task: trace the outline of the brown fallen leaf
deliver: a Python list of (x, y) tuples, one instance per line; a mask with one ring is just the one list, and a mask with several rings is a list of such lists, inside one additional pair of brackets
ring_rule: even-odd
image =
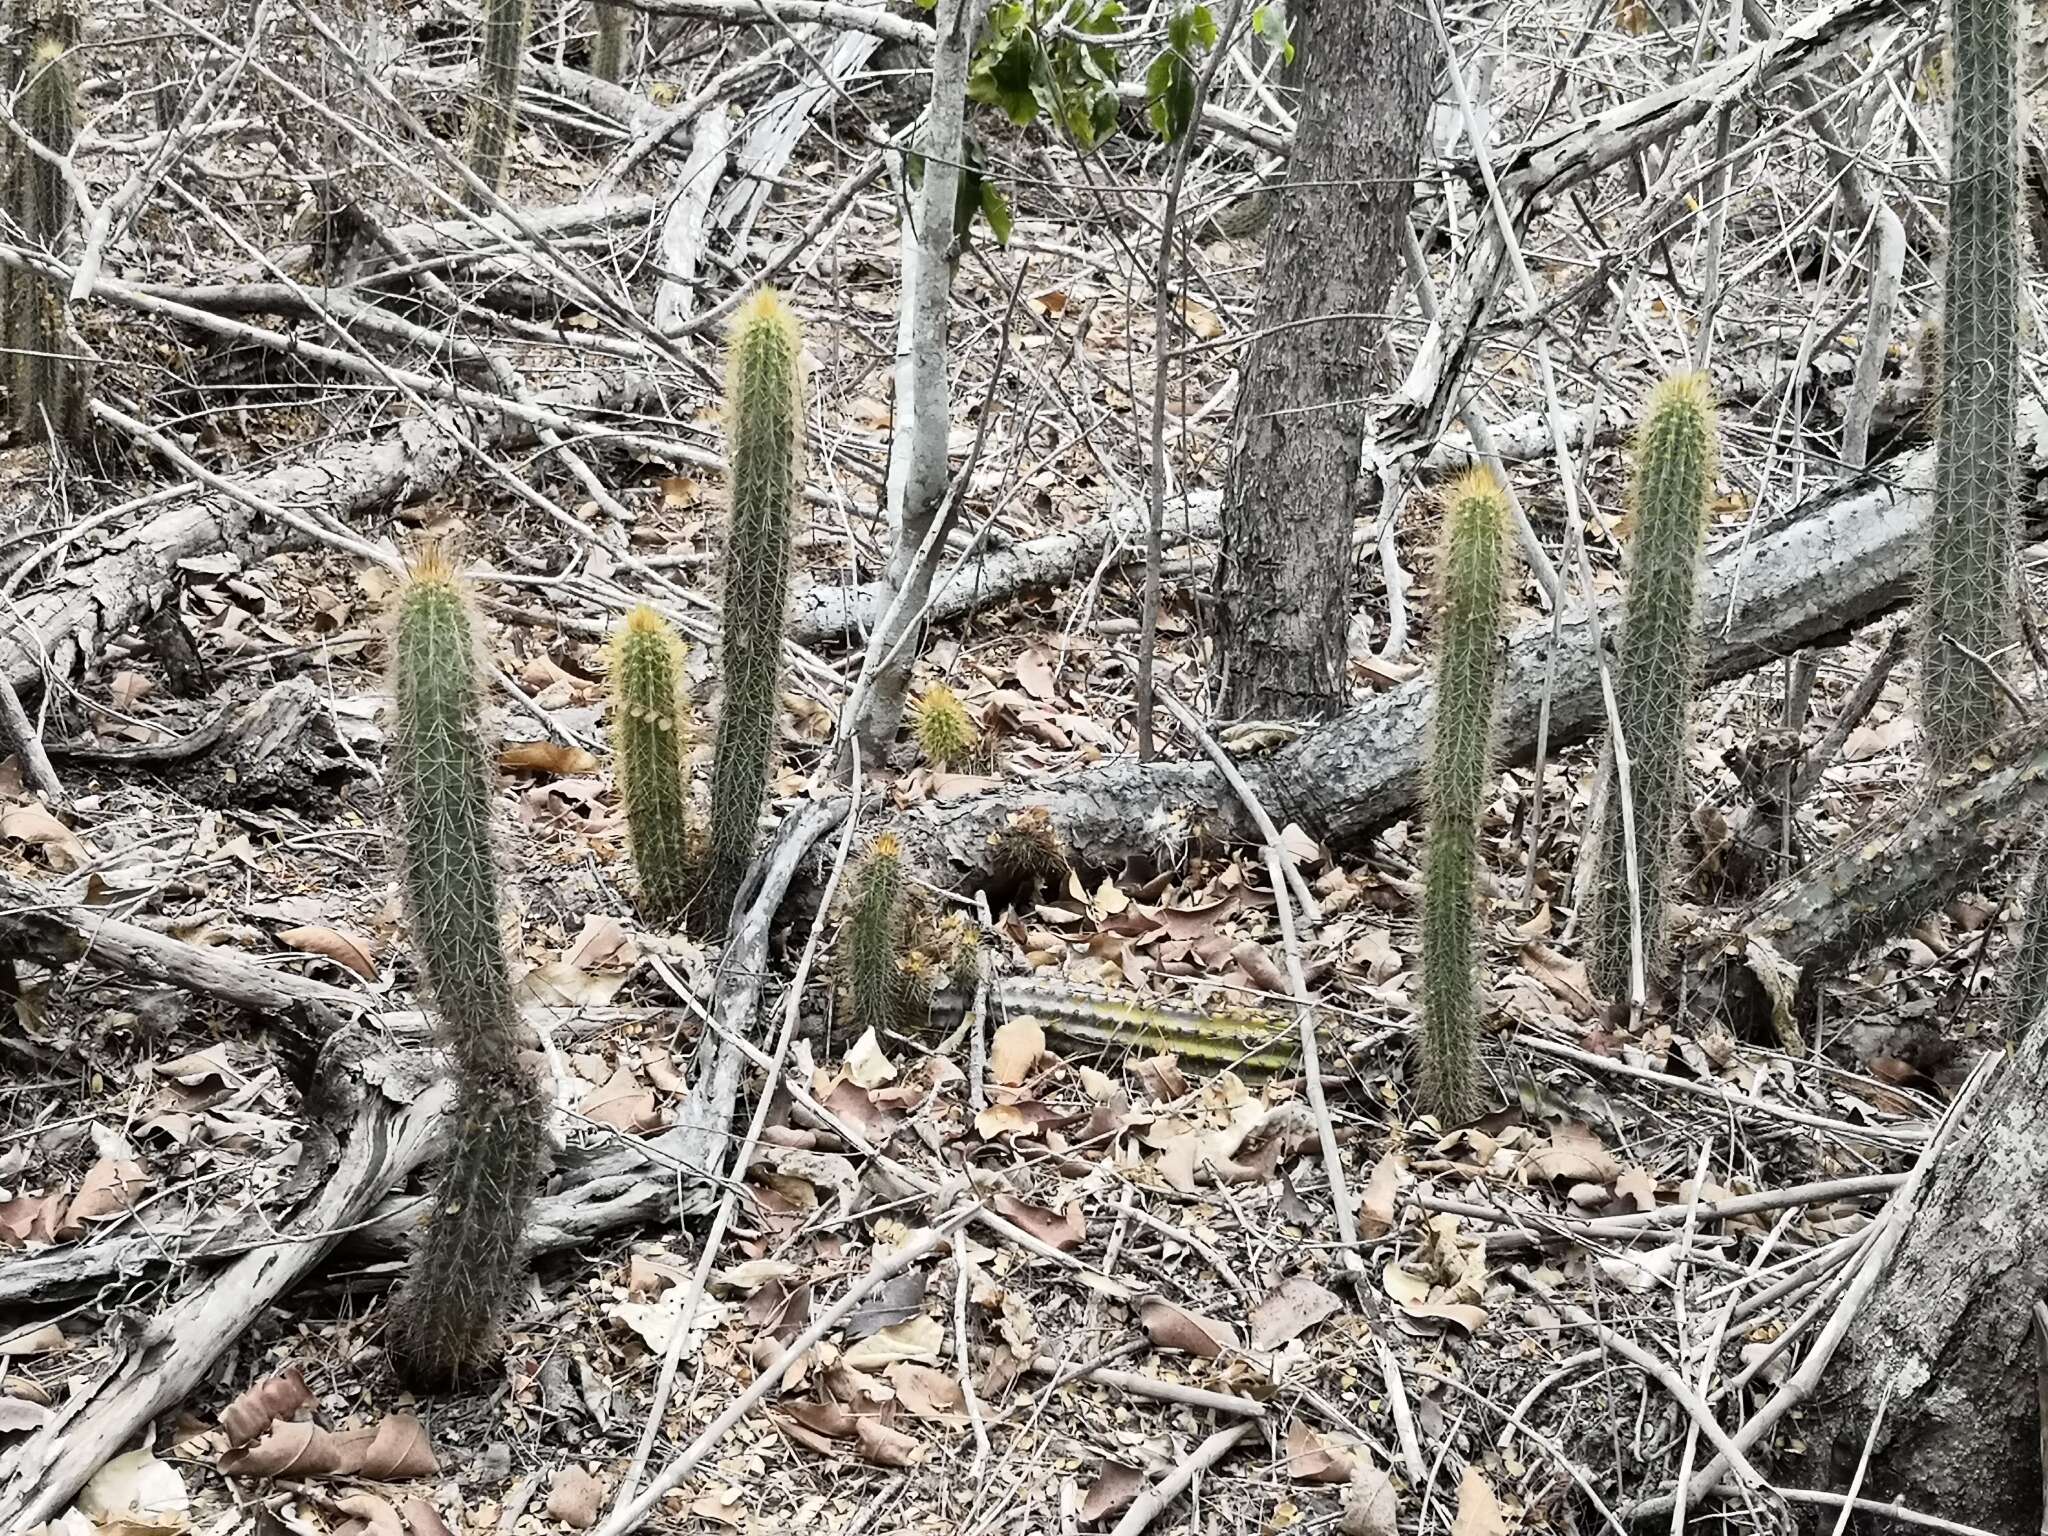
[(423, 1497), (413, 1495), (405, 1498), (400, 1505), (400, 1511), (414, 1536), (454, 1536), (449, 1527), (435, 1506)]
[(862, 1458), (877, 1465), (900, 1468), (914, 1467), (922, 1460), (923, 1449), (913, 1437), (884, 1423), (879, 1418), (864, 1415), (855, 1422), (855, 1438)]
[(1508, 1536), (1509, 1524), (1492, 1487), (1477, 1467), (1467, 1462), (1460, 1482), (1457, 1509), (1450, 1536)]
[(1189, 1312), (1156, 1297), (1144, 1300), (1140, 1306), (1139, 1320), (1150, 1341), (1158, 1348), (1179, 1350), (1202, 1358), (1216, 1358), (1226, 1350), (1241, 1347), (1237, 1332), (1231, 1324)]
[(1084, 1496), (1079, 1515), (1082, 1524), (1098, 1521), (1129, 1506), (1147, 1486), (1147, 1479), (1141, 1470), (1118, 1461), (1105, 1459), (1100, 1466), (1095, 1479)]
[(1362, 1193), (1357, 1218), (1358, 1237), (1369, 1240), (1383, 1236), (1392, 1230), (1396, 1220), (1401, 1164), (1398, 1154), (1390, 1151), (1382, 1155), (1376, 1163)]
[(1065, 1251), (1077, 1246), (1086, 1238), (1087, 1229), (1080, 1202), (1071, 1200), (1061, 1213), (1002, 1192), (993, 1201), (994, 1211), (1057, 1250)]
[(360, 1491), (332, 1499), (332, 1505), (336, 1510), (354, 1517), (349, 1523), (336, 1528), (335, 1536), (405, 1536), (405, 1527), (396, 1508), (388, 1501), (377, 1495)]
[(0, 1204), (0, 1246), (18, 1246), (29, 1243), (53, 1243), (68, 1200), (68, 1185), (40, 1195), (16, 1197)]
[(1281, 996), (1291, 995), (1291, 982), (1258, 941), (1246, 939), (1231, 949), (1231, 958), (1259, 990)]
[(655, 1129), (662, 1123), (653, 1093), (636, 1082), (627, 1067), (621, 1062), (609, 1081), (586, 1095), (578, 1108), (578, 1113), (588, 1120), (631, 1134)]
[(83, 1231), (85, 1223), (102, 1220), (126, 1212), (148, 1185), (148, 1179), (140, 1164), (129, 1159), (102, 1157), (95, 1162), (82, 1179), (80, 1187), (56, 1230), (58, 1238), (75, 1236)]
[(987, 1106), (975, 1116), (975, 1129), (984, 1141), (992, 1141), (1006, 1135), (1032, 1136), (1038, 1134), (1044, 1121), (1029, 1112), (1024, 1106), (998, 1103)]
[(953, 1375), (925, 1364), (905, 1360), (891, 1363), (882, 1374), (907, 1409), (918, 1418), (953, 1426), (967, 1423), (966, 1400), (962, 1387)]
[(500, 767), (509, 772), (527, 772), (548, 776), (574, 776), (592, 773), (599, 767), (598, 760), (584, 748), (548, 741), (520, 743), (506, 747), (500, 754)]
[(55, 1323), (47, 1323), (24, 1332), (11, 1330), (0, 1334), (0, 1358), (30, 1356), (44, 1354), (65, 1353), (70, 1347), (70, 1341)]
[(378, 980), (378, 970), (366, 940), (349, 932), (324, 925), (305, 925), (279, 931), (277, 940), (290, 948), (330, 959), (368, 981)]
[(1621, 1165), (1602, 1145), (1590, 1127), (1583, 1122), (1567, 1121), (1555, 1125), (1550, 1132), (1548, 1145), (1531, 1151), (1522, 1160), (1521, 1169), (1530, 1181), (1608, 1184), (1621, 1172)]
[(225, 1452), (218, 1460), (219, 1470), (228, 1475), (264, 1478), (290, 1477), (307, 1478), (324, 1476), (339, 1471), (350, 1457), (334, 1435), (311, 1421), (285, 1421), (276, 1423), (255, 1443)]
[(0, 809), (0, 839), (10, 839), (41, 849), (53, 872), (67, 873), (83, 866), (90, 857), (88, 849), (76, 834), (40, 803), (32, 802)]
[(393, 1412), (378, 1423), (358, 1465), (351, 1471), (373, 1481), (399, 1481), (432, 1475), (440, 1470), (425, 1426), (411, 1413)]
[(1523, 968), (1533, 976), (1577, 1018), (1583, 1020), (1591, 1017), (1595, 1010), (1594, 993), (1582, 961), (1566, 959), (1555, 950), (1538, 941), (1531, 940), (1522, 945), (1520, 955)]
[(1299, 1418), (1290, 1419), (1285, 1435), (1283, 1462), (1284, 1476), (1296, 1481), (1326, 1484), (1350, 1483), (1354, 1463), (1349, 1455), (1330, 1444)]
[(692, 1515), (709, 1522), (737, 1529), (745, 1523), (746, 1507), (743, 1493), (739, 1488), (729, 1486), (721, 1489), (707, 1490), (691, 1502), (690, 1511)]
[(1354, 1451), (1351, 1478), (1344, 1495), (1340, 1528), (1344, 1536), (1397, 1536), (1398, 1503), (1390, 1472), (1376, 1464), (1369, 1451), (1361, 1446)]
[(39, 1404), (8, 1396), (0, 1396), (0, 1435), (31, 1432), (41, 1429), (51, 1418), (51, 1410)]
[(1027, 1081), (1038, 1059), (1045, 1052), (1046, 1036), (1041, 1022), (1027, 1014), (1009, 1019), (996, 1030), (990, 1042), (989, 1067), (995, 1082), (1009, 1086), (1018, 1086)]
[(1286, 1278), (1254, 1308), (1249, 1319), (1248, 1336), (1252, 1349), (1264, 1351), (1276, 1349), (1341, 1310), (1343, 1303), (1335, 1294), (1305, 1276), (1295, 1275)]
[(570, 1463), (553, 1473), (545, 1508), (548, 1514), (577, 1530), (587, 1529), (595, 1524), (601, 1511), (606, 1490), (603, 1482), (578, 1464)]
[(294, 1367), (257, 1383), (236, 1397), (220, 1414), (220, 1424), (227, 1433), (231, 1448), (247, 1445), (262, 1436), (275, 1421), (291, 1421), (300, 1409), (313, 1406), (315, 1397), (306, 1385), (298, 1368)]
[(849, 1439), (853, 1437), (856, 1415), (840, 1402), (800, 1401), (784, 1405), (783, 1411), (785, 1415), (816, 1435), (832, 1439)]

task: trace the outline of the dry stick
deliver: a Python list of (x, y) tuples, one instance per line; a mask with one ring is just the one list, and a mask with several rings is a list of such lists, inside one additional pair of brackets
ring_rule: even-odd
[(1576, 465), (1571, 453), (1546, 332), (1542, 327), (1542, 303), (1515, 232), (1514, 221), (1493, 169), (1484, 128), (1480, 123), (1437, 0), (1429, 0), (1430, 17), (1445, 59), (1464, 128), (1487, 192), (1495, 232), (1509, 257), (1528, 317), (1535, 326), (1535, 347), (1566, 514), (1567, 560), (1575, 556), (1599, 665), (1603, 698), (1621, 793), (1620, 817), (1624, 839), (1624, 870), (1631, 934), (1630, 1005), (1631, 1020), (1639, 1020), (1644, 1000), (1644, 966), (1641, 901), (1628, 753), (1600, 630), (1597, 589), (1586, 550)]
[(1796, 807), (1812, 793), (1851, 733), (1874, 706), (1893, 668), (1905, 653), (1910, 636), (1909, 626), (1901, 625), (1893, 633), (1886, 646), (1848, 698), (1826, 732), (1800, 763), (1787, 797), (1791, 806)]
[(1910, 1510), (1897, 1503), (1865, 1498), (1848, 1498), (1842, 1494), (1817, 1490), (1778, 1488), (1777, 1493), (1788, 1502), (1849, 1509), (1953, 1536), (2001, 1536), (1982, 1528)]
[[(1693, 366), (1704, 371), (1710, 363), (1722, 296), (1721, 260), (1733, 173), (1739, 156), (1730, 155), (1733, 102), (1722, 104), (1716, 122), (1715, 158), (1720, 164), (1718, 184), (1712, 196), (1704, 274), (1701, 285), (1702, 303)], [(1733, 57), (1739, 50), (1743, 0), (1730, 0), (1723, 46), (1723, 57)], [(1707, 31), (1702, 23), (1697, 38), (1703, 43)]]
[(1309, 994), (1302, 966), (1291, 902), (1286, 897), (1282, 869), (1285, 858), (1277, 845), (1269, 843), (1265, 851), (1270, 880), (1274, 887), (1290, 987), (1294, 995), (1308, 1100), (1317, 1128), (1324, 1166), (1336, 1217), (1343, 1267), (1354, 1275), (1362, 1271), (1356, 1223), (1332, 1116), (1325, 1098), (1314, 1019), (1315, 1005)]
[[(1894, 1194), (1876, 1224), (1838, 1307), (1798, 1370), (1763, 1407), (1745, 1421), (1730, 1440), (1738, 1455), (1755, 1445), (1790, 1410), (1810, 1396), (1859, 1311), (1885, 1271), (1917, 1208), (1920, 1189), (1926, 1175), (2001, 1059), (1987, 1056), (1976, 1068), (1900, 1188)], [(1712, 1493), (1728, 1469), (1730, 1457), (1719, 1455), (1692, 1480), (1689, 1499), (1696, 1506)], [(1676, 1499), (1670, 1493), (1639, 1502), (1628, 1511), (1632, 1518), (1653, 1518), (1667, 1513)]]
[(991, 1447), (986, 1423), (973, 1378), (966, 1310), (972, 1261), (970, 1248), (963, 1231), (955, 1230), (952, 1247), (956, 1271), (954, 1318), (956, 1354), (962, 1391), (976, 1443), (976, 1451), (969, 1479), (979, 1485), (991, 1454)]
[(1859, 1495), (1864, 1482), (1875, 1443), (1879, 1435), (1895, 1381), (1886, 1381), (1884, 1388), (1833, 1531), (1832, 1536), (1845, 1536)]
[(1136, 1500), (1114, 1528), (1110, 1536), (1140, 1536), (1157, 1516), (1200, 1474), (1216, 1463), (1252, 1431), (1253, 1423), (1248, 1421), (1231, 1426), (1210, 1436), (1158, 1483), (1149, 1488)]
[[(773, 1104), (787, 1053), (795, 1032), (807, 977), (813, 964), (854, 837), (861, 790), (860, 767), (856, 753), (849, 789), (850, 798), (841, 839), (800, 960), (787, 990), (783, 1018), (755, 1109), (732, 1165), (733, 1174), (703, 1242), (664, 1357), (640, 1442), (610, 1506), (615, 1511), (630, 1499), (647, 1467), (673, 1387), (675, 1378), (711, 1268), (735, 1210), (742, 1181)], [(721, 1176), (716, 1166), (708, 1171), (714, 1181)]]
[(1168, 388), (1169, 305), (1174, 237), (1195, 129), (1219, 66), (1230, 51), (1245, 0), (1233, 0), (1196, 82), (1190, 118), (1176, 143), (1161, 215), (1160, 240), (1154, 275), (1155, 366), (1151, 392), (1150, 473), (1146, 553), (1135, 703), (1138, 761), (1149, 763), (1154, 757), (1153, 706), (1153, 670), (1159, 612), (1163, 549), (1166, 460), (1165, 419)]
[(597, 1531), (597, 1536), (620, 1536), (637, 1529), (657, 1503), (684, 1480), (730, 1430), (772, 1389), (779, 1389), (785, 1373), (875, 1290), (951, 1239), (953, 1233), (980, 1210), (980, 1201), (970, 1201), (952, 1210), (871, 1271), (797, 1336), (772, 1363), (758, 1372), (754, 1380), (628, 1507), (615, 1511)]
[(1599, 1218), (1549, 1217), (1539, 1211), (1516, 1212), (1414, 1192), (1407, 1196), (1408, 1202), (1426, 1210), (1482, 1221), (1513, 1221), (1526, 1218), (1543, 1223), (1559, 1235), (1585, 1239), (1628, 1238), (1651, 1235), (1694, 1216), (1702, 1223), (1877, 1194), (1890, 1194), (1905, 1182), (1905, 1174), (1884, 1174), (1818, 1182), (1735, 1197), (1715, 1203), (1674, 1205), (1634, 1216)]
[(1424, 1484), (1427, 1474), (1417, 1427), (1397, 1359), (1390, 1347), (1383, 1339), (1376, 1339), (1375, 1343), (1384, 1382), (1393, 1414), (1405, 1468), (1412, 1486), (1419, 1488)]
[(1162, 688), (1157, 695), (1196, 741), (1240, 800), (1269, 851), (1279, 856), (1279, 867), (1285, 878), (1273, 882), (1277, 898), (1290, 891), (1309, 925), (1319, 925), (1323, 918), (1322, 911), (1298, 869), (1286, 855), (1281, 835), (1265, 808), (1229, 756), (1188, 707), (1181, 703), (1172, 693)]
[(1657, 1381), (1735, 1470), (1745, 1488), (1768, 1488), (1768, 1483), (1719, 1424), (1710, 1406), (1693, 1391), (1680, 1374), (1666, 1361), (1600, 1321), (1589, 1312), (1568, 1301), (1519, 1264), (1509, 1268), (1510, 1277), (1578, 1325), (1590, 1331), (1607, 1346)]
[(41, 794), (46, 804), (54, 810), (62, 809), (65, 803), (64, 792), (34, 724), (29, 718), (17, 692), (4, 673), (0, 673), (0, 745), (11, 740), (19, 751), (30, 786)]

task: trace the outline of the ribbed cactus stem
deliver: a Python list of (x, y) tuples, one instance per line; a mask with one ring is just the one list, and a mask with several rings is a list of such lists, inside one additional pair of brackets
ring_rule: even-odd
[(390, 768), (409, 928), (435, 1010), (438, 1039), (450, 1058), (459, 1090), (439, 1190), (407, 1284), (395, 1305), (389, 1348), (402, 1374), (422, 1386), (442, 1386), (487, 1361), (507, 1301), (516, 1289), (518, 1241), (543, 1154), (540, 1135), (544, 1112), (535, 1080), (518, 1063), (522, 1039), (500, 924), (498, 877), (491, 836), (492, 761), (483, 728), (476, 625), (466, 594), (451, 568), (436, 554), (421, 560), (399, 595), (394, 648), (394, 715)]
[[(1669, 871), (1687, 803), (1686, 753), (1688, 712), (1698, 679), (1699, 580), (1709, 505), (1718, 461), (1718, 426), (1706, 376), (1695, 372), (1667, 379), (1649, 395), (1635, 448), (1632, 511), (1635, 519), (1615, 687), (1623, 742), (1629, 755), (1630, 797), (1645, 976), (1661, 971), (1667, 948)], [(1589, 942), (1588, 977), (1605, 996), (1618, 999), (1630, 994), (1632, 942), (1622, 794), (1612, 793), (1601, 841)]]
[(2018, 49), (2015, 0), (1951, 0), (1954, 83), (1948, 192), (1948, 246), (1940, 337), (1941, 394), (1922, 624), (1921, 723), (1927, 757), (1937, 773), (1958, 766), (1996, 732), (2006, 701), (1992, 672), (2016, 634), (2018, 594), (2012, 569), (2018, 463), (2016, 434), (2019, 260), (2016, 64)]
[(1427, 777), (1427, 824), (1424, 872), (1421, 1107), (1448, 1126), (1477, 1113), (1479, 996), (1478, 885), (1480, 821), (1488, 796), (1492, 767), (1509, 509), (1504, 491), (1490, 471), (1477, 468), (1449, 487), (1437, 575), (1439, 637)]
[[(530, 0), (483, 0), (478, 87), (471, 99), (467, 133), (469, 169), (494, 193), (501, 190), (517, 134), (519, 83), (530, 23)], [(472, 188), (465, 187), (464, 202), (479, 213), (490, 206), (489, 200)]]
[(905, 935), (904, 880), (900, 844), (892, 834), (878, 835), (858, 873), (855, 897), (844, 926), (846, 990), (855, 1028), (892, 1029), (899, 1020), (901, 992), (899, 962), (903, 955)]
[(934, 684), (917, 699), (912, 710), (913, 733), (922, 754), (931, 766), (942, 771), (960, 767), (972, 757), (979, 743), (979, 735), (964, 704), (953, 690), (943, 684)]
[(726, 919), (751, 860), (771, 762), (782, 675), (781, 650), (788, 606), (793, 515), (802, 457), (801, 338), (796, 318), (775, 293), (763, 289), (741, 309), (732, 339), (727, 378), (727, 430), (731, 509), (723, 580), (720, 658), (724, 691), (714, 738), (711, 802), (709, 906), (713, 922)]
[(615, 83), (621, 80), (625, 72), (632, 41), (632, 11), (628, 6), (597, 0), (593, 7), (594, 34), (590, 55), (590, 73), (598, 78)]
[(674, 925), (684, 916), (698, 885), (684, 765), (689, 740), (681, 671), (682, 647), (670, 624), (644, 604), (630, 611), (611, 644), (609, 673), (612, 687), (613, 732), (619, 786), (624, 803), (642, 913), (653, 924)]
[[(10, 146), (7, 170), (8, 207), (31, 249), (59, 254), (72, 225), (72, 195), (58, 162), (70, 153), (78, 131), (78, 113), (67, 48), (60, 27), (38, 34), (23, 71), (17, 111), (23, 133)], [(30, 272), (12, 272), (6, 286), (6, 324), (13, 365), (14, 428), (27, 436), (76, 437), (84, 427), (84, 367), (67, 327), (61, 294), (48, 279)]]

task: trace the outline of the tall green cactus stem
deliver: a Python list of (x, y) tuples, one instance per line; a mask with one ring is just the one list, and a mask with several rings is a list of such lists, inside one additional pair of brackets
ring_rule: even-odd
[[(10, 146), (6, 171), (9, 211), (32, 249), (56, 253), (62, 246), (72, 220), (72, 197), (59, 165), (30, 147), (29, 139), (60, 159), (70, 153), (78, 131), (78, 113), (66, 45), (59, 27), (38, 34), (22, 75), (17, 112), (23, 133)], [(61, 295), (51, 282), (37, 273), (11, 272), (5, 289), (7, 341), (13, 357), (14, 428), (25, 436), (76, 437), (84, 427), (84, 367), (66, 325)]]
[(2017, 633), (2018, 594), (2012, 570), (2018, 461), (2016, 433), (2019, 250), (2016, 67), (2018, 50), (2015, 0), (1952, 0), (1953, 99), (1948, 197), (1948, 247), (1940, 338), (1942, 382), (1922, 624), (1921, 724), (1928, 760), (1937, 773), (1956, 767), (1997, 731), (2006, 700), (1991, 670)]
[(391, 739), (391, 774), (409, 925), (437, 1017), (437, 1038), (451, 1059), (459, 1091), (439, 1189), (409, 1280), (395, 1304), (388, 1347), (401, 1374), (424, 1387), (444, 1386), (486, 1362), (518, 1277), (516, 1259), (524, 1218), (541, 1165), (544, 1110), (536, 1081), (518, 1064), (521, 1031), (501, 932), (497, 870), (491, 842), (491, 756), (482, 728), (476, 626), (466, 595), (451, 568), (436, 554), (421, 560), (399, 595), (394, 650), (395, 727)]
[[(502, 188), (518, 126), (518, 90), (531, 16), (530, 0), (483, 0), (480, 51), (480, 80), (471, 100), (467, 130), (467, 156), (470, 169), (494, 194)], [(472, 187), (465, 187), (464, 203), (476, 212), (490, 208), (490, 201)]]
[[(1708, 508), (1718, 462), (1718, 427), (1706, 375), (1692, 372), (1665, 380), (1650, 394), (1636, 442), (1632, 509), (1635, 521), (1615, 685), (1622, 736), (1628, 755), (1645, 976), (1660, 972), (1666, 955), (1670, 866), (1685, 807), (1687, 718), (1698, 677), (1699, 584)], [(1601, 841), (1589, 939), (1588, 976), (1605, 997), (1622, 999), (1630, 990), (1632, 945), (1621, 793), (1611, 794)]]
[(880, 1030), (893, 1028), (900, 1020), (902, 992), (898, 963), (904, 952), (906, 926), (901, 846), (892, 834), (878, 835), (860, 869), (856, 893), (844, 927), (846, 991), (855, 1026)]
[(652, 922), (669, 926), (682, 920), (698, 885), (684, 764), (688, 741), (681, 673), (682, 647), (671, 626), (652, 609), (642, 604), (628, 614), (610, 646), (614, 746), (642, 912)]
[(1424, 898), (1421, 1087), (1421, 1107), (1447, 1125), (1467, 1119), (1477, 1111), (1477, 1040), (1480, 1012), (1477, 938), (1479, 837), (1492, 766), (1509, 508), (1504, 491), (1489, 470), (1476, 469), (1450, 486), (1438, 569), (1440, 638), (1429, 756)]
[(633, 13), (628, 6), (597, 0), (593, 7), (595, 31), (590, 54), (590, 73), (599, 78), (616, 84), (624, 74), (633, 38), (632, 26)]
[(793, 509), (799, 486), (803, 428), (799, 330), (796, 318), (772, 290), (762, 290), (741, 309), (731, 342), (727, 386), (727, 428), (731, 509), (722, 594), (721, 649), (723, 700), (715, 730), (711, 798), (709, 914), (714, 923), (726, 920), (753, 855), (773, 747), (781, 678), (781, 654), (789, 597)]

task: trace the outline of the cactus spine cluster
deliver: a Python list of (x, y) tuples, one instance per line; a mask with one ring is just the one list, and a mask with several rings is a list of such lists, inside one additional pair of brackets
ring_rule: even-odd
[(727, 385), (727, 427), (731, 510), (722, 592), (721, 647), (723, 698), (715, 732), (711, 795), (709, 917), (724, 922), (751, 861), (771, 762), (781, 678), (781, 649), (788, 605), (793, 515), (802, 457), (801, 338), (796, 318), (773, 290), (762, 290), (741, 309), (731, 343)]
[(1480, 821), (1486, 802), (1492, 763), (1509, 509), (1504, 491), (1489, 470), (1475, 469), (1450, 486), (1438, 569), (1440, 634), (1429, 760), (1424, 899), (1421, 1106), (1447, 1125), (1470, 1117), (1477, 1109), (1477, 1041), (1479, 1018), (1477, 913)]
[(624, 75), (632, 40), (632, 13), (628, 6), (597, 0), (593, 7), (595, 31), (590, 54), (590, 73), (600, 79), (616, 84)]
[[(17, 114), (23, 133), (9, 147), (6, 175), (8, 209), (31, 249), (54, 253), (61, 249), (72, 220), (72, 195), (58, 165), (31, 147), (29, 140), (60, 159), (70, 153), (78, 130), (78, 113), (67, 53), (67, 27), (61, 15), (37, 30), (20, 81)], [(68, 328), (62, 296), (48, 278), (26, 271), (11, 271), (4, 292), (7, 341), (13, 360), (14, 429), (21, 435), (74, 438), (83, 432), (85, 421), (85, 366)]]
[(545, 1112), (535, 1079), (520, 1063), (521, 1032), (500, 925), (497, 872), (491, 841), (491, 759), (482, 729), (475, 624), (467, 597), (453, 571), (437, 554), (420, 562), (399, 595), (395, 640), (395, 720), (391, 762), (407, 913), (437, 1019), (437, 1035), (453, 1066), (458, 1091), (439, 1186), (410, 1277), (394, 1305), (387, 1347), (400, 1374), (422, 1387), (446, 1386), (487, 1362), (516, 1285), (524, 1216), (541, 1169)]
[(2014, 0), (1953, 0), (1951, 41), (1955, 72), (1948, 193), (1949, 241), (1940, 332), (1941, 397), (1922, 627), (1921, 724), (1928, 760), (1938, 773), (1958, 765), (1997, 730), (2006, 705), (1990, 669), (2016, 633), (2018, 596), (2011, 566), (2017, 474), (2016, 412), (2019, 263), (2016, 74), (2018, 48)]
[(643, 915), (654, 924), (674, 925), (684, 917), (699, 882), (689, 810), (685, 766), (688, 738), (681, 670), (682, 647), (671, 626), (652, 609), (642, 604), (627, 615), (611, 644), (610, 663), (617, 776), (627, 814), (628, 830)]
[(923, 756), (933, 768), (945, 771), (961, 767), (971, 759), (979, 744), (979, 736), (964, 704), (953, 690), (943, 684), (934, 684), (917, 699), (912, 710), (913, 734)]
[[(482, 10), (479, 84), (471, 100), (467, 130), (467, 158), (472, 173), (495, 193), (501, 189), (517, 133), (519, 84), (531, 17), (530, 0), (484, 0)], [(489, 201), (472, 187), (465, 189), (464, 203), (479, 213), (489, 208)]]
[[(1622, 735), (1628, 754), (1645, 975), (1659, 971), (1665, 958), (1669, 869), (1685, 803), (1687, 715), (1697, 680), (1699, 583), (1708, 510), (1718, 460), (1718, 429), (1706, 375), (1695, 373), (1668, 378), (1650, 394), (1637, 438), (1632, 493), (1635, 524), (1615, 687)], [(1631, 933), (1621, 795), (1617, 784), (1602, 833), (1590, 931), (1589, 978), (1609, 998), (1627, 996), (1631, 977)]]

